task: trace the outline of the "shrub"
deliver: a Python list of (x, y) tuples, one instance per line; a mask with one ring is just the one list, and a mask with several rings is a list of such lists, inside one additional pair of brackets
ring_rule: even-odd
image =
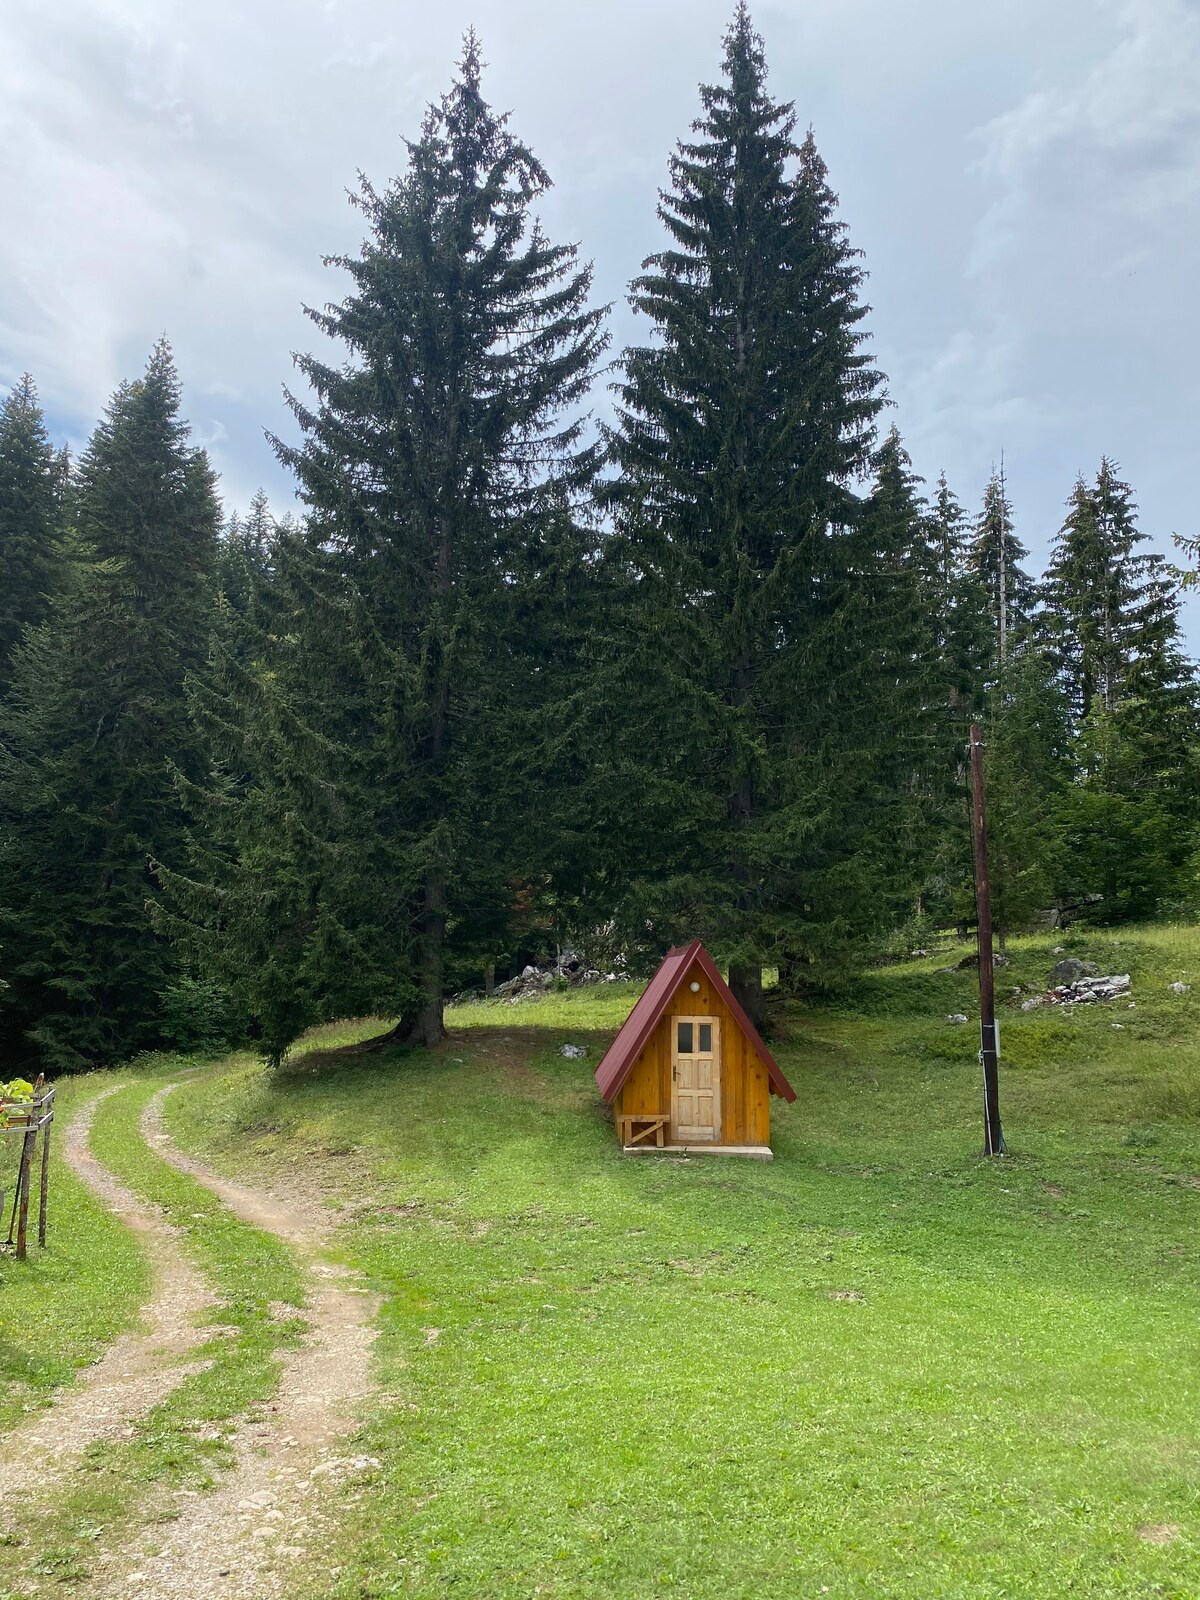
[(164, 1043), (173, 1050), (186, 1054), (214, 1052), (232, 1047), (244, 1041), (246, 1034), (246, 1025), (233, 998), (218, 983), (184, 974), (160, 994), (160, 1023)]

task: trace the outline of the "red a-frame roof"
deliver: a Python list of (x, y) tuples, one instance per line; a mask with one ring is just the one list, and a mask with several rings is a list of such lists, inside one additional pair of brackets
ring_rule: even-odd
[(604, 1102), (611, 1103), (626, 1080), (639, 1054), (666, 1011), (689, 970), (697, 963), (729, 1009), (768, 1073), (771, 1090), (790, 1102), (797, 1096), (750, 1020), (722, 977), (700, 940), (696, 939), (690, 945), (670, 950), (597, 1067), (595, 1075)]

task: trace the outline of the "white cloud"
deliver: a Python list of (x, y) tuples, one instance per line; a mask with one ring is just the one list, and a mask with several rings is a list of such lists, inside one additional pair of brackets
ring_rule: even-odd
[[(1098, 334), (1110, 333), (1128, 279), (1140, 271), (1175, 282), (1183, 271), (1192, 276), (1200, 250), (1200, 233), (1191, 219), (1200, 190), (1200, 15), (1180, 0), (1132, 0), (1118, 9), (1122, 34), (1114, 48), (1074, 85), (1039, 89), (983, 130), (981, 171), (997, 195), (978, 233), (973, 268), (983, 282), (1002, 295), (1013, 322), (1027, 298)], [(1153, 315), (1163, 307), (1149, 298), (1142, 311)]]
[[(489, 65), (486, 88), (547, 164), (557, 184), (545, 207), (548, 225), (596, 260), (598, 296), (613, 300), (616, 347), (637, 333), (623, 289), (659, 236), (653, 208), (670, 149), (697, 111), (696, 82), (715, 77), (732, 0), (482, 0), (441, 8), (407, 0), (10, 0), (0, 11), (0, 382), (32, 369), (58, 428), (85, 435), (115, 384), (138, 370), (164, 329), (175, 343), (190, 411), (236, 504), (264, 480), (278, 498), (289, 492), (262, 435), (289, 426), (280, 398), (294, 348), (312, 348), (316, 334), (300, 307), (340, 296), (342, 284), (319, 257), (358, 246), (362, 221), (344, 202), (358, 168), (386, 183), (430, 100), (445, 87), (464, 27), (477, 24)], [(1011, 0), (1001, 9), (925, 0), (759, 0), (774, 92), (814, 123), (856, 242), (866, 247), (878, 348), (917, 466), (931, 476), (944, 464), (968, 501), (1003, 448), (1028, 538), (1044, 548), (1074, 474), (1106, 450), (1120, 457), (1157, 532), (1189, 526), (1197, 323), (1191, 292), (1200, 266), (1200, 20), (1194, 0)]]
[[(1056, 475), (1064, 497), (1074, 471), (1092, 469), (1104, 451), (1119, 457), (1141, 490), (1145, 510), (1171, 521), (1184, 505), (1180, 458), (1188, 451), (1197, 390), (1197, 323), (1192, 290), (1200, 271), (1200, 13), (1182, 0), (1130, 0), (1101, 8), (1103, 53), (1072, 71), (1050, 75), (978, 131), (977, 173), (989, 200), (975, 227), (966, 266), (963, 322), (920, 377), (924, 416), (963, 414), (968, 428), (1038, 476)], [(1048, 502), (1034, 540), (1052, 533), (1058, 505)], [(1159, 522), (1159, 544), (1171, 525)]]

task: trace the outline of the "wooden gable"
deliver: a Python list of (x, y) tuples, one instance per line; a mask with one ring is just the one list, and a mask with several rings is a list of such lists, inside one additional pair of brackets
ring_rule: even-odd
[[(619, 1131), (625, 1118), (665, 1118), (663, 1145), (678, 1147), (677, 1129), (672, 1125), (673, 1080), (672, 1073), (678, 1019), (713, 1019), (719, 1044), (719, 1089), (715, 1130), (709, 1141), (713, 1148), (735, 1146), (767, 1152), (769, 1145), (771, 1092), (794, 1101), (794, 1092), (699, 941), (688, 947), (671, 951), (598, 1067), (595, 1074), (605, 1099), (612, 1102)], [(689, 1138), (688, 1148), (702, 1148)]]

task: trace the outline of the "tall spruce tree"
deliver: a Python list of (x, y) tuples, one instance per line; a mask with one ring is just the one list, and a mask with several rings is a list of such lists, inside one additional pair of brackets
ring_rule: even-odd
[(949, 485), (944, 470), (939, 475), (932, 504), (930, 508), (931, 542), (936, 553), (940, 586), (945, 594), (953, 593), (967, 568), (970, 544), (967, 513)]
[(310, 314), (322, 333), (349, 353), (345, 366), (299, 358), (316, 400), (291, 400), (305, 442), (277, 449), (298, 476), (308, 524), (279, 542), (275, 564), (288, 620), (262, 648), (261, 670), (224, 669), (200, 711), (219, 730), (226, 790), (210, 798), (225, 833), (202, 848), (191, 876), (168, 877), (170, 926), (215, 971), (236, 967), (274, 1059), (310, 1020), (370, 1008), (400, 1019), (397, 1032), (428, 1045), (440, 1038), (447, 962), (468, 947), (482, 955), (522, 894), (512, 834), (536, 826), (511, 779), (528, 754), (515, 748), (505, 699), (513, 659), (530, 648), (520, 632), (532, 551), (571, 518), (596, 469), (579, 412), (604, 344), (603, 311), (588, 307), (591, 273), (572, 246), (549, 243), (532, 213), (550, 178), (483, 98), (479, 44), (469, 35), (452, 90), (430, 109), (403, 176), (382, 193), (364, 182), (356, 201), (371, 229), (360, 255), (334, 260), (353, 280), (344, 302)]
[(942, 472), (939, 476), (925, 519), (923, 596), (932, 635), (927, 647), (937, 664), (944, 698), (929, 734), (941, 780), (928, 811), (929, 828), (921, 844), (922, 868), (918, 906), (923, 919), (943, 920), (952, 915), (960, 917), (972, 891), (972, 853), (969, 835), (965, 828), (966, 775), (965, 758), (969, 725), (983, 713), (988, 665), (994, 645), (994, 625), (989, 617), (986, 592), (974, 568), (971, 522)]
[(1027, 636), (1016, 641), (1002, 678), (989, 689), (984, 712), (984, 761), (993, 916), (1001, 951), (1005, 951), (1008, 932), (1028, 927), (1037, 912), (1055, 903), (1065, 867), (1062, 814), (1071, 783), (1069, 711), (1051, 660), (1035, 639)]
[(1115, 463), (1104, 457), (1092, 486), (1078, 478), (1068, 504), (1068, 514), (1056, 541), (1044, 583), (1045, 627), (1077, 722), (1092, 712), (1112, 713), (1142, 668), (1154, 678), (1162, 678), (1167, 655), (1179, 646), (1178, 607), (1174, 587), (1163, 559), (1144, 548), (1147, 537), (1138, 529), (1131, 487), (1119, 478)]
[(658, 213), (669, 240), (633, 285), (632, 303), (652, 323), (656, 341), (627, 351), (613, 451), (621, 475), (613, 490), (620, 532), (612, 553), (629, 570), (637, 620), (629, 682), (629, 727), (642, 730), (646, 790), (670, 801), (670, 821), (629, 900), (637, 924), (651, 923), (660, 939), (701, 932), (728, 961), (732, 987), (752, 1017), (762, 1019), (761, 969), (769, 961), (793, 972), (826, 965), (863, 917), (878, 836), (871, 833), (872, 762), (855, 747), (881, 709), (875, 699), (884, 675), (865, 644), (870, 598), (854, 480), (869, 470), (881, 381), (864, 346), (859, 255), (851, 249), (812, 136), (796, 145), (793, 110), (768, 96), (763, 46), (742, 4), (726, 36), (723, 80), (700, 89), (703, 110), (692, 139), (679, 144)]
[(0, 935), (11, 992), (4, 1016), (10, 1043), (18, 1032), (46, 1066), (61, 1069), (108, 1062), (161, 1041), (162, 999), (176, 972), (171, 952), (149, 927), (150, 858), (182, 864), (185, 826), (172, 779), (173, 766), (200, 777), (201, 759), (187, 714), (183, 678), (204, 661), (209, 640), (219, 509), (208, 459), (189, 444), (172, 356), (164, 342), (155, 350), (143, 378), (118, 389), (81, 462), (75, 510), (81, 556), (78, 576), (16, 655), (11, 693), (0, 715)]
[(867, 723), (858, 735), (862, 755), (872, 764), (880, 792), (871, 821), (888, 832), (893, 893), (882, 874), (877, 884), (881, 899), (899, 905), (913, 894), (920, 909), (938, 888), (945, 869), (935, 845), (948, 811), (958, 796), (957, 772), (966, 723), (966, 706), (955, 702), (956, 678), (950, 630), (956, 620), (957, 574), (948, 570), (943, 532), (930, 512), (897, 429), (893, 426), (876, 454), (876, 476), (861, 520), (861, 590), (870, 600), (871, 631), (863, 659), (869, 664), (862, 698), (874, 693), (887, 720), (875, 731)]
[(0, 697), (8, 690), (14, 654), (25, 630), (45, 621), (53, 595), (64, 583), (63, 517), (67, 475), (66, 459), (53, 449), (32, 378), (27, 374), (0, 406)]
[(1197, 843), (1194, 803), (1198, 725), (1196, 678), (1182, 648), (1178, 594), (1163, 558), (1146, 550), (1129, 485), (1121, 480), (1114, 462), (1103, 459), (1093, 485), (1077, 480), (1046, 578), (1044, 628), (1071, 712), (1077, 782), (1065, 805), (1064, 824), (1071, 840), (1061, 893), (1064, 900), (1095, 905), (1093, 914), (1110, 920), (1149, 916), (1174, 899)]
[(261, 489), (254, 494), (245, 517), (235, 512), (230, 517), (221, 537), (217, 567), (217, 585), (223, 601), (239, 618), (257, 624), (262, 622), (262, 608), (267, 605), (272, 576), (272, 551), (276, 538), (276, 527), (265, 491)]
[(988, 683), (997, 681), (1030, 621), (1036, 597), (1035, 586), (1021, 564), (1027, 558), (1028, 552), (1016, 535), (1003, 467), (993, 472), (986, 486), (981, 510), (976, 522), (969, 570), (986, 598), (990, 636), (987, 669)]
[(954, 705), (971, 712), (979, 712), (991, 637), (986, 592), (973, 562), (972, 533), (967, 514), (951, 489), (943, 472), (939, 476), (929, 511), (929, 535), (934, 575), (932, 590), (937, 621), (938, 648), (951, 684)]
[(966, 775), (964, 757), (970, 723), (982, 710), (986, 631), (981, 587), (971, 572), (968, 519), (941, 475), (931, 504), (926, 502), (896, 428), (892, 428), (876, 456), (876, 479), (864, 514), (864, 589), (872, 598), (869, 642), (880, 683), (875, 696), (886, 717), (881, 726), (863, 737), (865, 753), (873, 736), (883, 801), (876, 801), (874, 824), (885, 829), (892, 848), (894, 891), (889, 903), (899, 905), (908, 891), (918, 919), (945, 917), (956, 903), (970, 874), (971, 846), (963, 831)]

